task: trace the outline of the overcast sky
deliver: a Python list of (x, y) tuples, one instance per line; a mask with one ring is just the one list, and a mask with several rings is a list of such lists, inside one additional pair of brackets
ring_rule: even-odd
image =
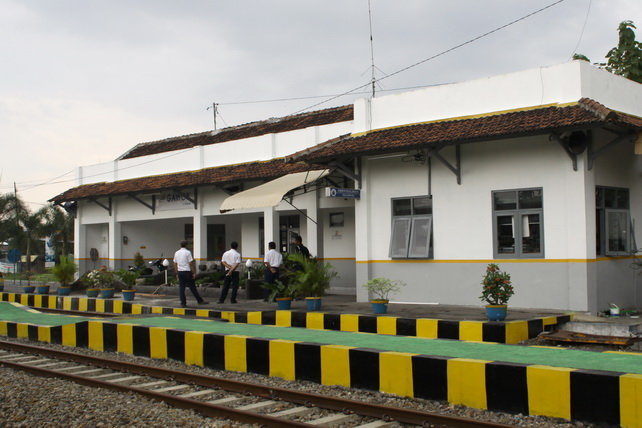
[[(12, 191), (14, 180), (23, 199), (39, 204), (74, 185), (72, 173), (55, 180), (65, 182), (31, 187), (72, 171), (76, 166), (111, 161), (137, 143), (213, 129), (212, 113), (205, 108), (213, 102), (220, 103), (219, 127), (290, 114), (316, 103), (322, 99), (269, 103), (233, 104), (228, 103), (343, 93), (370, 80), (370, 55), (367, 0), (235, 0), (231, 1), (103, 0), (0, 0), (0, 146), (3, 152), (0, 167), (0, 192)], [(617, 26), (621, 20), (633, 20), (642, 28), (642, 0), (565, 0), (560, 4), (476, 42), (380, 82), (382, 90), (453, 82), (564, 62), (577, 50), (597, 63), (617, 41)], [(377, 77), (382, 77), (555, 2), (551, 0), (371, 0)], [(351, 103), (357, 95), (336, 99), (315, 109)]]

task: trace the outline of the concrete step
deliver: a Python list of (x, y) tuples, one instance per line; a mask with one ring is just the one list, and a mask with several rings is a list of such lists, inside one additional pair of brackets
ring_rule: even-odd
[(642, 336), (642, 320), (638, 319), (624, 318), (617, 320), (611, 318), (604, 321), (573, 321), (565, 323), (559, 326), (559, 330), (565, 330), (573, 332), (597, 335), (606, 336), (633, 337)]

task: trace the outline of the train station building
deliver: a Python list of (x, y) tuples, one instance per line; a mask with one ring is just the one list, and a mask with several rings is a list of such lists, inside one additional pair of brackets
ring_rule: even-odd
[(599, 311), (614, 303), (624, 307), (642, 306), (642, 278), (633, 267), (640, 259), (635, 252), (642, 241), (642, 227), (634, 225), (642, 216), (642, 85), (576, 60), (563, 64), (357, 101), (348, 105), (141, 144), (111, 162), (77, 168), (76, 186), (51, 199), (76, 213), (75, 255), (82, 273), (98, 264), (117, 268), (132, 264), (136, 251), (149, 259), (172, 256), (182, 238), (191, 241), (195, 258), (202, 264), (217, 261), (232, 241), (238, 241), (243, 259), (260, 259), (269, 241), (275, 241), (281, 251), (288, 251), (292, 236), (299, 234), (312, 254), (332, 263), (339, 274), (330, 292), (354, 294), (359, 302), (369, 299), (361, 284), (374, 277), (398, 278), (408, 284), (395, 299), (404, 302), (479, 305), (480, 281), (486, 264), (494, 261), (511, 274), (517, 291), (509, 303), (517, 307)]

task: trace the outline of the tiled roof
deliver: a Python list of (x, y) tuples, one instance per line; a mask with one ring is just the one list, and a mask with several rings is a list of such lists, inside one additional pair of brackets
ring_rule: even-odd
[(310, 165), (302, 163), (284, 163), (284, 159), (278, 159), (266, 162), (256, 162), (211, 168), (190, 172), (186, 172), (130, 179), (113, 182), (104, 182), (78, 186), (68, 190), (50, 200), (58, 203), (92, 197), (102, 197), (120, 195), (131, 193), (148, 193), (191, 186), (198, 186), (210, 184), (220, 184), (233, 183), (241, 181), (270, 179), (293, 173), (306, 171), (311, 169)]
[(381, 153), (408, 150), (433, 145), (464, 143), (503, 138), (531, 135), (545, 132), (558, 131), (579, 127), (610, 124), (623, 126), (629, 128), (642, 129), (642, 118), (616, 112), (591, 99), (583, 98), (578, 103), (568, 106), (552, 106), (465, 119), (437, 121), (429, 123), (397, 127), (369, 132), (363, 135), (339, 137), (287, 157), (291, 161), (321, 162), (347, 155), (352, 156), (373, 153)]
[(314, 126), (324, 125), (353, 120), (353, 105), (348, 105), (283, 117), (270, 119), (222, 129), (217, 131), (212, 131), (170, 138), (158, 141), (142, 143), (137, 145), (119, 158), (126, 159), (171, 151), (185, 149), (197, 146), (208, 145), (273, 133), (278, 133), (296, 130)]

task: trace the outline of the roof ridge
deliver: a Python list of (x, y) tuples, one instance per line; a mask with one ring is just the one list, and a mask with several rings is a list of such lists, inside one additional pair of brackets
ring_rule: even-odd
[(583, 97), (578, 101), (578, 105), (583, 109), (597, 116), (603, 120), (608, 120), (617, 119), (618, 115), (615, 111), (609, 108), (597, 101), (587, 97)]

